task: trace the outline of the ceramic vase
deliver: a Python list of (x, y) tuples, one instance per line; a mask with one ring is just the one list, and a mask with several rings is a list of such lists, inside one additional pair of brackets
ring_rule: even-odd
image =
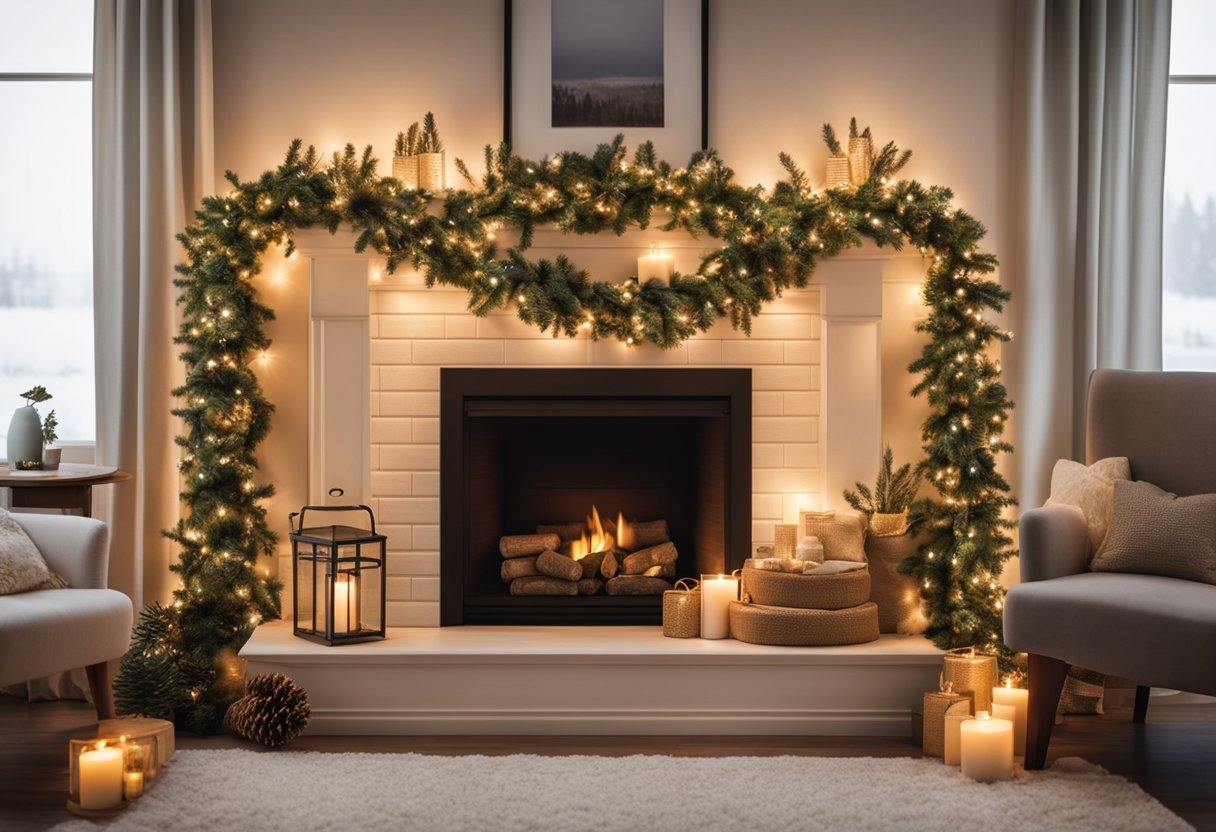
[(10, 469), (17, 469), (22, 462), (36, 462), (41, 465), (43, 453), (43, 438), (41, 420), (35, 408), (31, 406), (17, 408), (10, 423), (7, 439), (7, 458)]

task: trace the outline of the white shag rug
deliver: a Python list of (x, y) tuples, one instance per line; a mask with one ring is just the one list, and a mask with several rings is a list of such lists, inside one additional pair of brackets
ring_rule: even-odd
[[(1079, 758), (1060, 759), (1047, 772), (1019, 773), (1013, 781), (979, 785), (936, 760), (903, 758), (588, 756), (431, 756), (411, 754), (292, 752), (265, 753), (242, 750), (181, 750), (154, 787), (107, 827), (107, 831), (197, 832), (237, 829), (247, 832), (303, 832), (307, 830), (417, 830), (421, 832), (520, 832), (538, 830), (614, 832), (759, 832), (763, 830), (927, 830), (1124, 830), (1166, 832), (1193, 828), (1133, 784)], [(54, 827), (59, 832), (82, 832), (99, 828), (89, 821), (77, 820)]]

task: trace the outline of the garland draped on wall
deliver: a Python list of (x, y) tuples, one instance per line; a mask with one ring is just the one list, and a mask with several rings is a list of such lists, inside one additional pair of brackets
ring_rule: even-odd
[[(931, 412), (922, 429), (925, 458), (919, 466), (942, 498), (925, 505), (932, 541), (901, 567), (919, 580), (930, 620), (929, 635), (942, 648), (973, 644), (1008, 655), (1001, 640), (1001, 565), (1013, 552), (1003, 511), (1014, 502), (996, 467), (997, 454), (1013, 450), (1002, 438), (1011, 405), (989, 348), (1010, 336), (987, 317), (1001, 310), (1009, 294), (990, 278), (997, 259), (977, 248), (985, 228), (966, 212), (951, 207), (951, 190), (893, 178), (911, 156), (889, 143), (876, 155), (869, 178), (859, 186), (814, 190), (805, 173), (786, 153), (779, 156), (788, 176), (771, 190), (740, 186), (714, 150), (697, 152), (682, 169), (657, 159), (649, 142), (629, 157), (620, 137), (588, 156), (570, 151), (536, 162), (488, 146), (480, 182), (457, 160), (469, 188), (449, 190), (443, 201), (378, 174), (370, 146), (360, 156), (351, 145), (327, 162), (295, 140), (280, 167), (246, 183), (229, 173), (232, 191), (208, 198), (179, 238), (188, 255), (177, 280), (185, 318), (177, 339), (188, 375), (176, 392), (187, 433), (178, 439), (186, 516), (166, 535), (181, 548), (173, 604), (144, 609), (115, 687), (120, 711), (164, 715), (198, 731), (214, 730), (241, 687), (234, 654), (262, 619), (278, 616), (281, 585), (257, 564), (277, 543), (261, 504), (274, 488), (255, 483), (256, 448), (268, 431), (272, 409), (248, 363), (270, 344), (262, 328), (274, 313), (258, 302), (250, 282), (272, 244), (294, 249), (290, 233), (302, 228), (352, 226), (357, 234), (356, 251), (381, 254), (390, 272), (405, 261), (426, 273), (426, 282), (465, 289), (474, 315), (506, 307), (543, 331), (673, 347), (724, 317), (747, 333), (763, 306), (788, 288), (806, 286), (817, 262), (870, 239), (880, 246), (915, 245), (927, 262), (922, 292), (928, 316), (916, 326), (929, 340), (909, 371), (919, 376), (912, 394), (927, 396)], [(588, 234), (645, 227), (662, 211), (663, 229), (714, 237), (721, 244), (703, 257), (696, 272), (661, 281), (597, 282), (563, 257), (533, 262), (525, 257), (537, 224), (553, 223), (565, 233)], [(500, 252), (494, 237), (502, 229), (518, 229), (519, 243)]]

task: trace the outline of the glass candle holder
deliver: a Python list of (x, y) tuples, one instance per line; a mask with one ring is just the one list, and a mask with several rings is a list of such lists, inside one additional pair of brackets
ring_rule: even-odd
[(739, 578), (733, 575), (717, 574), (715, 575), (703, 575), (701, 581), (701, 639), (723, 639), (729, 636), (729, 603), (739, 599)]
[(73, 739), (69, 741), (69, 809), (72, 805), (86, 811), (101, 811), (119, 808), (123, 805), (123, 786), (125, 763), (125, 752), (120, 737), (81, 740)]
[(159, 761), (156, 736), (122, 738), (121, 744), (124, 754), (124, 795), (127, 800), (132, 800), (142, 795), (145, 790), (158, 775)]

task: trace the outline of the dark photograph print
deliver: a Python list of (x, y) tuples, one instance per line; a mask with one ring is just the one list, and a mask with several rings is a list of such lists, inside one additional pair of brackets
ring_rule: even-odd
[(552, 0), (552, 127), (664, 127), (663, 28), (663, 0)]

